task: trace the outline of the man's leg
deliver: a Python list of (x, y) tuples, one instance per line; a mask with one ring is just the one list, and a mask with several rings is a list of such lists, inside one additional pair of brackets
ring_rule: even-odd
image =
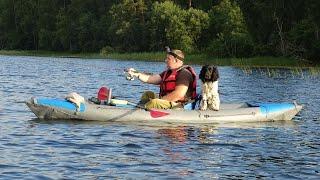
[(153, 109), (151, 108), (160, 109), (168, 109), (172, 108), (172, 104), (171, 102), (166, 100), (160, 99), (156, 98), (158, 99), (152, 99), (148, 102), (145, 105), (146, 109)]
[(182, 105), (179, 103), (171, 102), (166, 100), (160, 99), (159, 100), (158, 95), (151, 91), (145, 91), (142, 95), (139, 104), (144, 105), (145, 105), (146, 109), (152, 109), (150, 108), (161, 109), (165, 109), (178, 108), (182, 108)]

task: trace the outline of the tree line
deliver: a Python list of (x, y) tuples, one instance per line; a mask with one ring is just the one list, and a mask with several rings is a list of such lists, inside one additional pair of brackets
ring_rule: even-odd
[(95, 52), (102, 51), (106, 53), (115, 52), (138, 52), (159, 51), (168, 45), (178, 48), (190, 53), (203, 53), (216, 57), (240, 57), (263, 56), (287, 56), (311, 60), (315, 62), (319, 61), (320, 43), (319, 37), (320, 17), (320, 1), (314, 0), (205, 0), (99, 0), (0, 0), (0, 49), (41, 50), (82, 52)]

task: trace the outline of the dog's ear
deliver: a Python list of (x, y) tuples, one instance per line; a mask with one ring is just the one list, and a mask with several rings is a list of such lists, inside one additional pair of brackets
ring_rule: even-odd
[(206, 65), (202, 66), (202, 67), (199, 74), (199, 79), (203, 82), (205, 82), (205, 76), (208, 65)]
[(213, 81), (217, 81), (219, 79), (219, 75), (218, 68), (216, 66), (212, 66), (212, 70), (211, 79)]
[(205, 80), (207, 81), (211, 81), (212, 77), (212, 73), (213, 71), (212, 66), (208, 66), (205, 72)]

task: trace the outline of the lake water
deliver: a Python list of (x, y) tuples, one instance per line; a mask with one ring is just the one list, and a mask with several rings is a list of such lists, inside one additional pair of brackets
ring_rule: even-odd
[[(68, 59), (36, 57), (0, 56), (0, 179), (107, 179), (111, 178), (132, 179), (167, 179), (171, 178), (192, 179), (250, 179), (260, 178), (267, 179), (271, 178), (280, 179), (320, 179), (320, 94), (320, 76), (304, 70), (298, 74), (286, 69), (273, 69), (270, 77), (270, 69), (253, 69), (248, 75), (243, 69), (231, 67), (219, 67), (220, 77), (219, 85), (222, 102), (279, 102), (295, 100), (304, 105), (304, 109), (291, 121), (263, 123), (239, 124), (232, 124), (220, 126), (183, 126), (155, 127), (144, 125), (99, 122), (59, 121), (38, 120), (22, 101), (26, 100), (32, 97), (62, 97), (71, 92), (76, 92), (87, 98), (95, 95), (101, 86), (106, 86), (113, 89), (113, 96), (137, 102), (141, 93), (145, 90), (158, 91), (156, 87), (136, 81), (126, 81), (123, 72), (124, 68), (133, 67), (141, 71), (157, 73), (165, 69), (165, 62), (137, 62), (131, 61)], [(199, 74), (200, 66), (194, 66)]]

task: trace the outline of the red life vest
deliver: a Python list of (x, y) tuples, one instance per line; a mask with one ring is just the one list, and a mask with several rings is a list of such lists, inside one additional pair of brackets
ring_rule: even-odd
[[(196, 80), (197, 76), (195, 72), (192, 67), (188, 66), (181, 66), (183, 67), (173, 70), (169, 70), (162, 72), (163, 76), (161, 76), (162, 80), (160, 84), (160, 91), (159, 96), (162, 97), (175, 90), (176, 84), (176, 80), (179, 73), (182, 69), (186, 69), (190, 72), (191, 72), (193, 78), (192, 91), (191, 99), (195, 99), (196, 97), (196, 87), (197, 83)], [(191, 97), (184, 97), (184, 98), (178, 101), (182, 102), (186, 102)]]

